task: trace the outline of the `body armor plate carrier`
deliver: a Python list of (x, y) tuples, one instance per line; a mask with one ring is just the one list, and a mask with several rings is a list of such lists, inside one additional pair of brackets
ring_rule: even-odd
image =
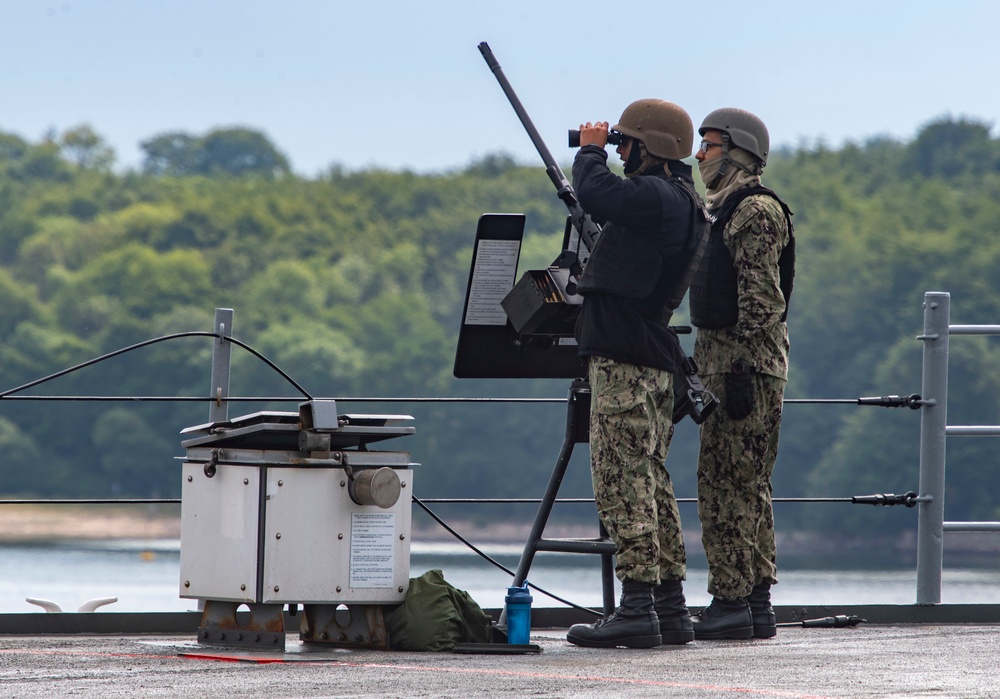
[(704, 259), (695, 276), (690, 289), (691, 323), (697, 327), (708, 329), (719, 329), (735, 325), (738, 321), (737, 276), (732, 256), (723, 241), (723, 231), (741, 202), (751, 196), (761, 194), (773, 197), (780, 205), (785, 215), (789, 233), (789, 241), (779, 258), (780, 287), (785, 299), (785, 310), (780, 320), (786, 320), (793, 285), (795, 254), (795, 242), (791, 220), (792, 213), (788, 206), (771, 190), (762, 186), (754, 186), (741, 189), (729, 196), (721, 208), (713, 225)]

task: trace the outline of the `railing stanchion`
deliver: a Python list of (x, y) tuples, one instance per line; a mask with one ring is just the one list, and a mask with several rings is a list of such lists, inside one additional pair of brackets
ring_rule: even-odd
[(924, 333), (920, 338), (923, 342), (922, 397), (924, 401), (921, 414), (919, 472), (919, 495), (924, 499), (919, 504), (917, 550), (917, 604), (940, 604), (941, 598), (943, 554), (946, 434), (947, 421), (950, 294), (946, 292), (926, 292), (924, 299)]
[[(213, 343), (211, 374), (211, 388), (210, 395), (216, 399), (210, 403), (209, 422), (223, 422), (228, 420), (228, 401), (221, 400), (229, 396), (230, 386), (231, 353), (232, 343), (222, 338), (217, 338)], [(226, 338), (232, 337), (232, 330), (234, 310), (225, 308), (215, 308), (214, 331)]]

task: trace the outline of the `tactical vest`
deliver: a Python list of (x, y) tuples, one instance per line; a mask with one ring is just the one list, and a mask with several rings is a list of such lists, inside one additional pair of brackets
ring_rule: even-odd
[(691, 321), (694, 326), (707, 329), (719, 329), (735, 325), (738, 320), (738, 302), (737, 275), (733, 259), (724, 243), (723, 232), (739, 204), (749, 196), (763, 194), (773, 197), (781, 206), (788, 226), (789, 240), (779, 258), (780, 287), (786, 302), (781, 322), (786, 320), (792, 290), (794, 273), (795, 244), (790, 208), (771, 190), (760, 185), (741, 189), (729, 196), (724, 203), (713, 225), (705, 257), (696, 273), (690, 289), (690, 301)]
[(669, 320), (669, 315), (676, 309), (693, 278), (695, 268), (708, 243), (711, 218), (695, 191), (682, 180), (656, 178), (664, 186), (679, 187), (692, 201), (693, 212), (685, 247), (678, 253), (665, 253), (665, 240), (658, 236), (638, 235), (624, 227), (613, 224), (605, 226), (581, 276), (578, 286), (580, 294), (594, 291), (610, 293), (632, 299), (645, 298), (654, 292), (661, 278), (677, 280), (663, 301), (664, 320)]

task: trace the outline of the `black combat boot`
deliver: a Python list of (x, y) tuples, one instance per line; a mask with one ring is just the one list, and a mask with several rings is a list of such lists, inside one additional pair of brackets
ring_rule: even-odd
[(659, 622), (659, 628), (663, 644), (678, 645), (687, 643), (695, 639), (691, 616), (687, 607), (682, 588), (682, 581), (663, 581), (654, 588), (654, 606)]
[(754, 638), (771, 638), (776, 636), (776, 617), (771, 603), (770, 590), (770, 583), (761, 583), (754, 586), (750, 594), (746, 598), (751, 614)]
[(658, 618), (653, 603), (653, 585), (632, 581), (623, 581), (620, 606), (607, 618), (592, 624), (575, 624), (568, 631), (567, 640), (571, 643), (581, 646), (606, 648), (620, 646), (631, 648), (650, 648), (661, 644)]
[(692, 618), (695, 636), (696, 640), (743, 639), (753, 638), (754, 630), (748, 603), (744, 598), (733, 600), (723, 600), (715, 596), (710, 605)]

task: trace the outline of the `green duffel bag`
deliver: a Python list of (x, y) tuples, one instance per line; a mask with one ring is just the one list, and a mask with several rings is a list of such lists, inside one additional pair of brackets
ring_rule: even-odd
[(418, 577), (410, 579), (406, 598), (402, 604), (386, 615), (385, 620), (390, 647), (397, 650), (420, 651), (452, 651), (458, 643), (484, 643), (488, 641), (491, 619), (467, 592), (455, 588), (445, 580), (441, 569), (432, 569)]

